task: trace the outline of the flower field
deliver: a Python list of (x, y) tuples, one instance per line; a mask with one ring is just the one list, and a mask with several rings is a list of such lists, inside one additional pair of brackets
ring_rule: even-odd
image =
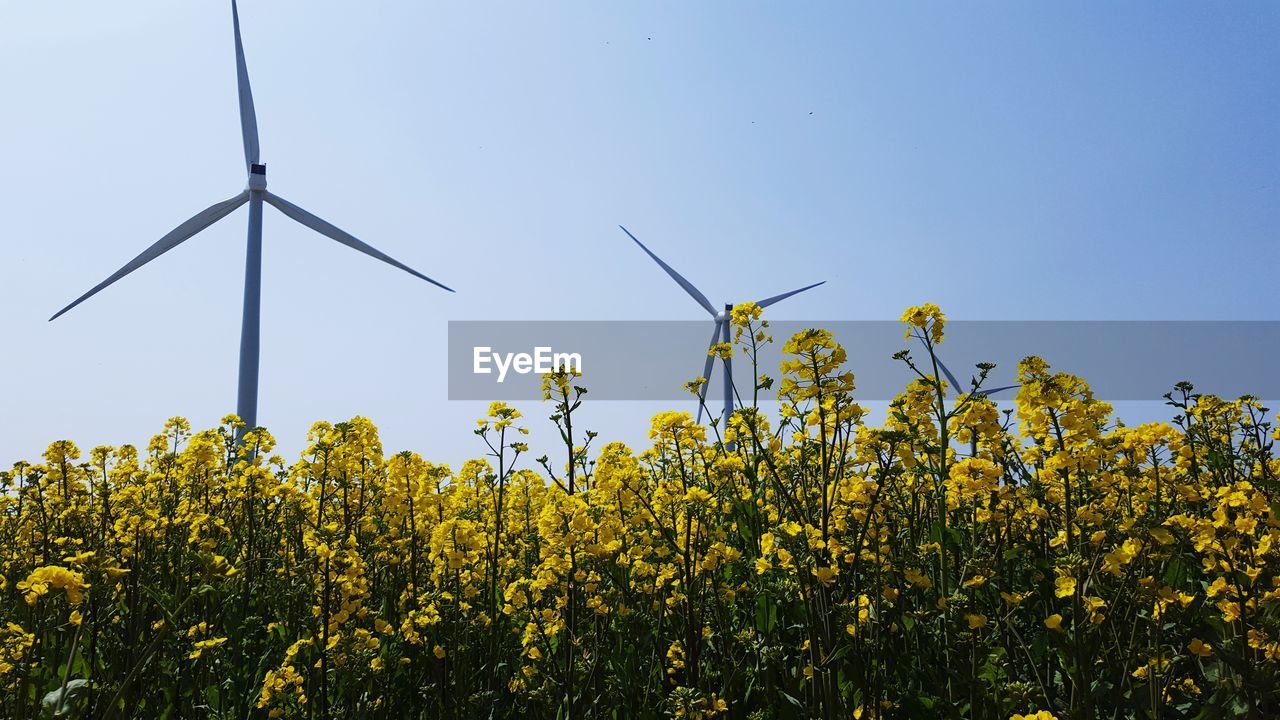
[[(496, 402), (475, 430), (476, 458), (453, 470), (409, 452), (386, 453), (370, 420), (315, 424), (299, 460), (277, 458), (266, 430), (241, 431), (235, 418), (198, 433), (177, 417), (146, 445), (78, 449), (70, 440), (52, 443), (39, 463), (16, 463), (0, 479), (0, 718), (992, 718), (1280, 718), (1280, 467), (1270, 413), (1254, 399), (1222, 400), (1179, 386), (1168, 397), (1173, 422), (1126, 427), (1083, 381), (1029, 357), (1017, 367), (1017, 402), (1004, 411), (972, 388), (946, 388), (933, 353), (945, 337), (945, 317), (929, 304), (905, 312), (905, 362), (918, 377), (895, 400), (882, 427), (868, 424), (840, 344), (820, 329), (783, 339), (787, 360), (774, 379), (755, 367), (756, 387), (736, 388), (743, 405), (726, 428), (673, 411), (653, 417), (649, 447), (632, 449), (583, 429), (578, 417), (590, 378), (549, 375), (543, 404), (521, 410)], [(751, 364), (770, 336), (758, 307), (734, 309), (735, 342), (714, 349)], [(561, 445), (531, 452), (522, 429), (536, 421), (558, 427)], [(755, 406), (766, 396), (782, 409), (768, 414)]]

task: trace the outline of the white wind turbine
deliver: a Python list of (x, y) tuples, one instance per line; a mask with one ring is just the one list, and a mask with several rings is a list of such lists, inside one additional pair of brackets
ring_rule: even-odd
[[(700, 421), (713, 366), (714, 358), (711, 353), (711, 348), (719, 342), (731, 342), (731, 322), (730, 313), (734, 305), (726, 303), (719, 312), (705, 295), (664, 261), (651, 251), (624, 227), (620, 225), (621, 229), (678, 284), (714, 318), (714, 328), (710, 341), (702, 375), (704, 381), (700, 389), (699, 398), (698, 423)], [(723, 368), (723, 384), (724, 406), (721, 425), (722, 431), (727, 427), (734, 408), (734, 399), (732, 379), (732, 359), (727, 357), (722, 360)], [(757, 305), (764, 308), (797, 294), (824, 284), (825, 280), (807, 286), (758, 301)]]
[[(958, 394), (968, 391), (961, 384), (956, 377), (944, 363), (935, 351), (933, 357), (946, 378), (953, 393)], [(980, 388), (972, 394), (976, 396), (986, 398), (994, 394), (1008, 390), (1019, 388), (1020, 384), (1007, 385), (990, 389)], [(929, 345), (922, 332), (916, 332), (915, 336), (928, 349)], [(970, 390), (978, 378), (971, 378)]]
[(247, 428), (256, 427), (259, 362), (262, 238), (262, 205), (265, 200), (289, 218), (338, 242), (398, 268), (450, 292), (453, 290), (400, 262), (298, 206), (266, 190), (266, 168), (260, 161), (256, 118), (241, 37), (236, 0), (232, 0), (233, 22), (240, 116), (248, 181), (246, 189), (237, 195), (207, 208), (181, 224), (110, 276), (51, 317), (51, 322), (100, 291), (185, 241), (245, 204), (249, 204), (249, 215), (237, 400), (237, 413)]

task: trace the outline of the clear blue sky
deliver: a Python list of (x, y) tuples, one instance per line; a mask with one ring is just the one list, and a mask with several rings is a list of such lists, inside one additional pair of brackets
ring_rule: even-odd
[[(270, 188), (460, 291), (453, 296), (321, 238), (267, 209), (261, 419), (294, 452), (311, 421), (368, 414), (382, 427), (389, 450), (410, 447), (452, 462), (480, 448), (469, 430), (482, 405), (446, 402), (443, 344), (447, 319), (696, 319), (701, 312), (615, 228), (623, 222), (719, 302), (755, 298), (824, 278), (829, 285), (777, 307), (779, 318), (884, 319), (926, 299), (965, 319), (1274, 318), (1280, 212), (1280, 5), (1273, 3), (928, 3), (560, 2), (464, 3), (243, 0), (244, 34)], [(229, 1), (70, 2), (0, 5), (0, 123), (5, 171), (0, 174), (0, 337), (0, 464), (35, 455), (52, 439), (71, 436), (83, 445), (145, 441), (172, 414), (206, 427), (233, 406), (244, 248), (244, 209), (52, 324), (45, 319), (189, 215), (245, 186), (236, 107)], [(640, 438), (650, 406), (621, 404), (591, 407), (588, 423), (610, 436)], [(547, 412), (524, 407), (536, 424)]]

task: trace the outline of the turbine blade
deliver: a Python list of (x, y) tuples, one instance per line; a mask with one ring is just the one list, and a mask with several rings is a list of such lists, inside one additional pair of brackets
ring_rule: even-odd
[(718, 341), (721, 331), (721, 322), (716, 320), (714, 329), (708, 346), (707, 355), (705, 359), (703, 374), (701, 375), (704, 379), (699, 391), (699, 402), (697, 418), (697, 422), (700, 423), (714, 362), (714, 358), (711, 354), (711, 350)]
[(707, 297), (692, 284), (650, 250), (622, 225), (618, 226), (647, 254), (658, 264), (691, 296), (705, 309), (715, 317), (717, 310)]
[(938, 365), (951, 385), (954, 393), (966, 392), (953, 374), (940, 358), (937, 358), (936, 361)]
[(826, 283), (821, 281), (802, 288), (781, 294), (756, 302), (759, 307), (764, 308), (790, 297)]
[(216, 204), (202, 211), (178, 226), (109, 277), (52, 316), (49, 320), (54, 320), (108, 286), (170, 250), (227, 215), (248, 201), (248, 190), (234, 197)]
[(256, 117), (242, 41), (236, 0), (232, 0), (239, 106), (246, 165), (247, 167), (260, 162), (260, 153)]
[[(935, 355), (935, 359), (938, 366), (943, 372), (945, 377), (950, 384), (953, 392), (959, 393), (963, 391), (959, 382), (949, 369), (940, 358)], [(918, 337), (927, 350), (928, 346), (923, 337)]]
[(983, 396), (988, 396), (999, 392), (1019, 388), (1021, 384), (1014, 384), (1016, 385), (1004, 386), (987, 390), (980, 390), (979, 394)]
[(384, 262), (450, 292), (455, 291), (400, 262), (322, 219), (272, 193), (264, 191), (264, 199), (288, 217), (305, 226), (340, 243)]

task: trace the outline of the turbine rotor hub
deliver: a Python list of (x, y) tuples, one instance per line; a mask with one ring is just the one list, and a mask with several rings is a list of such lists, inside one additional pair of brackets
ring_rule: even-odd
[(251, 164), (248, 179), (248, 189), (256, 191), (261, 191), (265, 190), (267, 186), (266, 177), (266, 168), (265, 164)]

